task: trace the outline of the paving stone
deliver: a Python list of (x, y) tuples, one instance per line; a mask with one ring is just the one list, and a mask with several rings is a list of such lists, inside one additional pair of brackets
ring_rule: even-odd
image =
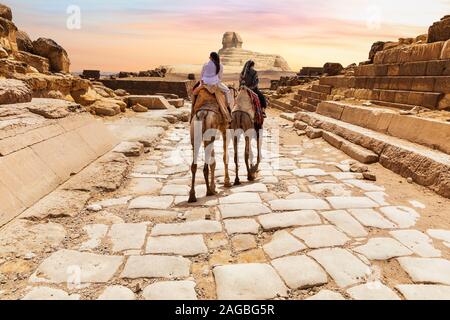
[(197, 220), (195, 221), (189, 221), (184, 223), (164, 224), (158, 224), (154, 226), (151, 232), (152, 236), (172, 235), (195, 234), (200, 234), (198, 233), (206, 234), (217, 233), (222, 232), (222, 227), (221, 223), (217, 221), (201, 220)]
[(353, 252), (354, 251), (363, 255), (371, 260), (388, 260), (392, 258), (397, 257), (412, 255), (414, 253), (396, 240), (391, 238), (371, 238), (367, 243), (367, 244), (353, 248)]
[(121, 275), (121, 278), (135, 279), (144, 278), (183, 278), (189, 276), (191, 263), (188, 259), (180, 257), (146, 255), (144, 256), (130, 256)]
[(165, 185), (160, 192), (161, 195), (167, 195), (180, 196), (184, 196), (189, 195), (190, 188), (188, 186), (180, 185)]
[(322, 290), (317, 294), (306, 299), (307, 300), (315, 300), (324, 301), (328, 300), (332, 301), (345, 300), (345, 298), (339, 293), (333, 291), (327, 290), (323, 289), (325, 290)]
[(427, 234), (431, 236), (432, 238), (448, 242), (450, 243), (450, 230), (434, 229), (428, 229), (427, 232)]
[(371, 273), (370, 268), (353, 255), (347, 250), (339, 248), (328, 248), (311, 251), (308, 255), (314, 258), (331, 276), (339, 287), (345, 287), (363, 282)]
[(272, 237), (272, 241), (263, 246), (263, 249), (270, 258), (274, 259), (300, 251), (305, 250), (307, 247), (301, 242), (286, 231), (280, 231), (275, 233)]
[(379, 206), (377, 203), (370, 199), (366, 197), (328, 197), (327, 200), (331, 204), (334, 209), (356, 209), (375, 208)]
[(142, 294), (145, 300), (197, 300), (197, 295), (195, 289), (196, 283), (192, 281), (165, 281), (152, 284), (148, 286), (144, 289)]
[(385, 218), (379, 213), (372, 209), (350, 209), (349, 212), (363, 225), (367, 227), (371, 227), (381, 229), (395, 229), (398, 227), (394, 223), (390, 221)]
[(247, 185), (243, 186), (237, 187), (231, 189), (231, 192), (236, 193), (256, 192), (268, 192), (268, 190), (265, 184), (261, 183), (256, 183)]
[(324, 226), (319, 226), (303, 227), (295, 229), (292, 233), (295, 236), (301, 239), (305, 242), (308, 247), (313, 248), (319, 248), (337, 246), (341, 246), (347, 243), (350, 239), (343, 233), (338, 230), (334, 227), (330, 225), (322, 225)]
[(277, 211), (287, 211), (308, 210), (326, 210), (330, 208), (326, 201), (319, 199), (302, 199), (286, 200), (280, 199), (282, 200), (274, 200), (269, 202), (271, 209)]
[(217, 296), (219, 300), (261, 300), (272, 299), (278, 296), (287, 296), (287, 288), (274, 269), (269, 264), (239, 264), (235, 265), (230, 265), (215, 267), (213, 271), (216, 284)]
[(345, 185), (333, 183), (320, 183), (316, 184), (313, 184), (308, 186), (308, 187), (311, 191), (312, 192), (320, 194), (324, 194), (328, 196), (332, 195), (335, 196), (351, 196), (352, 192), (345, 187)]
[(315, 211), (311, 210), (306, 210), (302, 211), (296, 211), (279, 213), (275, 213), (259, 216), (258, 219), (262, 226), (264, 230), (273, 230), (292, 227), (301, 226), (317, 225), (322, 223), (320, 217)]
[(130, 300), (134, 300), (136, 299), (134, 293), (128, 288), (123, 286), (117, 285), (113, 285), (115, 286), (110, 286), (106, 288), (103, 292), (98, 298), (97, 300), (117, 300), (121, 301)]
[(323, 270), (314, 260), (306, 256), (302, 255), (300, 256), (291, 256), (273, 260), (271, 263), (286, 283), (291, 289), (304, 289), (322, 285), (328, 282), (327, 274)]
[(231, 239), (232, 245), (235, 251), (239, 252), (246, 251), (248, 250), (257, 248), (257, 244), (254, 236), (253, 236), (249, 234), (240, 234), (242, 235), (237, 235), (235, 236)]
[(130, 196), (126, 196), (126, 197), (117, 198), (102, 200), (104, 201), (97, 202), (93, 204), (99, 206), (103, 208), (107, 208), (117, 206), (122, 206), (127, 205), (128, 201), (132, 198)]
[(208, 252), (208, 250), (206, 246), (202, 235), (189, 235), (187, 236), (172, 236), (150, 237), (147, 242), (146, 253), (153, 254), (171, 254), (185, 256), (195, 256), (200, 254), (204, 254)]
[(314, 195), (309, 193), (303, 192), (298, 192), (287, 196), (286, 199), (287, 200), (305, 199), (316, 199), (318, 198)]
[(130, 180), (130, 183), (126, 190), (131, 194), (137, 194), (135, 195), (146, 194), (153, 194), (159, 191), (162, 187), (162, 183), (158, 182), (159, 181), (153, 178), (136, 178)]
[(360, 173), (342, 172), (338, 172), (334, 173), (331, 173), (329, 174), (335, 178), (335, 179), (342, 180), (361, 179), (361, 180), (363, 179), (363, 175)]
[(173, 201), (174, 200), (172, 196), (143, 196), (136, 198), (131, 201), (128, 208), (131, 209), (167, 209), (172, 205)]
[(436, 258), (422, 258), (406, 257), (402, 257), (397, 259), (402, 267), (409, 275), (415, 283), (432, 283), (450, 285), (450, 261), (444, 259)]
[(101, 243), (102, 240), (106, 235), (109, 227), (103, 224), (93, 224), (91, 225), (86, 225), (83, 229), (87, 234), (89, 238), (90, 239), (86, 241), (81, 244), (80, 249), (81, 251), (85, 251), (94, 249), (98, 247)]
[(62, 290), (46, 287), (35, 287), (22, 298), (22, 300), (59, 300), (57, 301), (66, 300), (80, 300), (80, 295), (76, 294), (70, 295), (66, 292)]
[(111, 256), (99, 255), (91, 253), (84, 253), (76, 251), (63, 249), (54, 253), (40, 264), (32, 280), (34, 282), (63, 283), (67, 283), (68, 279), (68, 274), (73, 274), (80, 277), (79, 279), (80, 283), (101, 283), (108, 282), (114, 275), (123, 261), (123, 257), (117, 256)]
[(382, 284), (382, 283), (378, 281), (376, 282), (371, 282), (361, 285), (353, 287), (347, 290), (347, 292), (353, 299), (358, 300), (400, 300), (397, 294), (391, 289)]
[(130, 223), (126, 223), (122, 224), (116, 224), (112, 225), (108, 235), (112, 244), (112, 248), (113, 252), (118, 252), (126, 250), (141, 249), (144, 244), (147, 231), (147, 224), (145, 223), (134, 224)]
[(358, 188), (364, 191), (368, 191), (381, 192), (385, 190), (385, 188), (383, 187), (378, 186), (372, 183), (369, 183), (361, 180), (355, 179), (351, 179), (353, 180), (344, 180), (343, 182)]
[(256, 203), (260, 203), (262, 202), (260, 196), (256, 193), (245, 192), (243, 193), (235, 193), (231, 195), (219, 199), (220, 204), (239, 204)]
[(293, 171), (292, 173), (297, 176), (301, 177), (314, 176), (324, 176), (328, 174), (324, 171), (320, 169), (311, 168), (309, 169), (298, 169)]
[(272, 211), (264, 205), (257, 203), (253, 204), (226, 204), (218, 206), (221, 213), (223, 219), (230, 218), (249, 217), (261, 215), (270, 213)]
[(396, 287), (403, 295), (407, 300), (450, 300), (450, 286), (440, 285), (397, 285)]
[(383, 207), (379, 210), (388, 218), (398, 225), (399, 228), (409, 228), (415, 225), (420, 216), (414, 209), (406, 207), (400, 206), (393, 206), (389, 207)]
[(385, 192), (366, 192), (365, 195), (377, 203), (381, 206), (390, 206), (390, 203), (385, 200), (388, 196)]
[(234, 219), (230, 220), (225, 220), (224, 225), (225, 223), (225, 228), (227, 232), (229, 235), (236, 234), (258, 234), (259, 230), (259, 224), (253, 219)]
[(432, 240), (425, 234), (417, 230), (399, 230), (397, 231), (391, 231), (390, 234), (396, 239), (415, 253), (420, 256), (426, 258), (441, 257), (441, 251), (434, 248)]
[(321, 212), (321, 215), (325, 217), (329, 222), (333, 224), (339, 229), (344, 232), (348, 235), (352, 237), (366, 237), (368, 234), (362, 225), (356, 220), (350, 214), (343, 210), (338, 210), (340, 211), (335, 211)]

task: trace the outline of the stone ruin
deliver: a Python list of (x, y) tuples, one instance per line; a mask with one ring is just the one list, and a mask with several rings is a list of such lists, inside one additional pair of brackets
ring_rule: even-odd
[(450, 17), (446, 16), (431, 26), (428, 33), (414, 38), (402, 38), (397, 42), (375, 42), (369, 52), (369, 60), (343, 68), (339, 63), (327, 63), (324, 67), (324, 76), (317, 82), (296, 91), (289, 100), (271, 99), (272, 106), (287, 112), (296, 113), (297, 126), (302, 130), (308, 128), (306, 133), (310, 136), (316, 138), (321, 136), (333, 145), (362, 162), (379, 162), (387, 168), (422, 185), (427, 186), (442, 196), (450, 197), (450, 114), (444, 110), (450, 111)]
[(291, 70), (284, 58), (279, 55), (265, 54), (242, 49), (243, 41), (240, 35), (235, 32), (226, 32), (223, 36), (222, 42), (223, 46), (219, 51), (222, 63), (226, 66), (232, 67), (237, 69), (240, 71), (244, 65), (248, 60), (254, 60), (256, 65), (255, 68), (259, 70), (270, 71), (289, 71)]
[[(40, 38), (33, 42), (24, 31), (19, 31), (13, 22), (10, 8), (0, 4), (0, 219), (0, 227), (29, 208), (38, 201), (79, 173), (88, 165), (93, 163), (109, 172), (105, 177), (98, 177), (81, 191), (75, 185), (67, 186), (56, 192), (56, 197), (78, 199), (81, 207), (89, 196), (88, 190), (110, 190), (125, 177), (128, 160), (122, 153), (111, 154), (111, 150), (120, 142), (119, 138), (126, 140), (135, 138), (131, 136), (122, 137), (124, 133), (134, 130), (139, 133), (139, 144), (143, 150), (143, 145), (149, 146), (151, 140), (164, 132), (158, 125), (189, 118), (186, 113), (174, 111), (184, 106), (184, 100), (171, 96), (168, 100), (163, 96), (132, 96), (123, 89), (113, 90), (96, 81), (92, 81), (70, 74), (70, 60), (66, 51), (52, 39)], [(96, 120), (94, 116), (115, 116), (129, 111), (142, 112), (151, 109), (164, 109), (175, 114), (166, 116), (167, 122), (146, 120), (151, 127), (134, 125), (130, 129), (128, 123), (108, 129), (104, 122)], [(98, 79), (99, 71), (85, 71), (85, 78)], [(83, 179), (90, 180), (85, 174)], [(148, 133), (148, 138), (142, 137)]]

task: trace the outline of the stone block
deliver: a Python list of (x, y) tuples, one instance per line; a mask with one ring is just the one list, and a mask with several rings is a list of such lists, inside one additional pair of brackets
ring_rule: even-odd
[(0, 181), (4, 186), (7, 186), (11, 193), (22, 203), (27, 207), (30, 206), (47, 194), (54, 190), (58, 185), (61, 182), (59, 178), (38, 155), (29, 148), (26, 148), (19, 151), (0, 158)]
[(348, 142), (344, 142), (341, 147), (341, 151), (342, 151), (354, 159), (357, 160), (362, 163), (369, 164), (376, 163), (379, 159), (378, 155), (371, 151), (364, 148)]
[(118, 138), (110, 131), (102, 121), (96, 121), (87, 124), (82, 127), (75, 129), (76, 132), (94, 152), (98, 158), (113, 149), (119, 142)]
[(146, 107), (151, 110), (160, 109), (172, 110), (176, 108), (168, 102), (163, 96), (150, 95), (144, 96), (131, 95), (126, 98), (127, 103), (129, 107), (130, 107), (136, 104), (140, 104), (145, 107)]
[(61, 182), (63, 182), (70, 178), (73, 174), (77, 173), (88, 164), (95, 160), (97, 157), (94, 152), (78, 134), (72, 131), (56, 137), (47, 140), (30, 147), (50, 169), (57, 174)]
[(322, 115), (333, 118), (338, 120), (340, 119), (345, 106), (345, 105), (338, 103), (332, 102), (328, 102), (324, 101), (326, 102), (322, 102), (319, 104), (316, 112)]
[(450, 93), (450, 77), (438, 77), (435, 79), (434, 90), (435, 92), (448, 93)]
[(445, 71), (448, 62), (443, 60), (435, 60), (431, 61), (428, 61), (427, 63), (426, 76), (442, 76), (444, 73), (444, 69)]
[(436, 78), (432, 77), (415, 77), (413, 81), (412, 82), (411, 90), (416, 91), (426, 92), (430, 92), (435, 91), (435, 82)]
[(450, 39), (448, 40), (447, 40), (443, 46), (443, 48), (441, 54), (440, 59), (444, 60), (446, 59), (450, 59)]
[(405, 76), (422, 76), (426, 75), (427, 63), (426, 61), (421, 61), (419, 62), (408, 62), (400, 65), (400, 75)]
[(340, 149), (342, 145), (346, 140), (334, 134), (324, 131), (322, 135), (322, 138), (326, 141), (333, 146), (338, 149)]
[(14, 218), (22, 212), (26, 208), (11, 191), (5, 186), (0, 182), (0, 226), (2, 226)]

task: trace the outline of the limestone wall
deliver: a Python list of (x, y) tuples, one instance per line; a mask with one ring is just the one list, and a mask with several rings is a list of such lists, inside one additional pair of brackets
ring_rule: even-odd
[[(51, 119), (56, 109), (44, 108), (45, 111), (39, 115), (37, 111), (31, 112), (33, 104), (44, 101), (39, 99), (27, 104), (2, 105), (0, 109), (0, 125), (2, 129), (0, 136), (0, 226), (6, 223), (31, 206), (43, 197), (48, 194), (92, 162), (112, 149), (118, 142), (116, 137), (108, 130), (104, 124), (86, 112), (78, 113), (69, 112), (57, 119)], [(61, 106), (62, 100), (49, 101), (44, 105), (48, 106), (52, 103), (56, 103), (59, 108), (66, 108), (68, 105)]]

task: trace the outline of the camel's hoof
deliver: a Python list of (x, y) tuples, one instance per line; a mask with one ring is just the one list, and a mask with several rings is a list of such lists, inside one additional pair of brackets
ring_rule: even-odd
[(193, 203), (197, 202), (197, 198), (196, 197), (191, 195), (189, 198), (188, 203)]
[(206, 196), (213, 196), (217, 195), (217, 192), (214, 190), (208, 190)]
[(232, 186), (230, 182), (225, 182), (224, 185), (225, 188), (231, 188)]
[(248, 181), (252, 182), (256, 180), (256, 177), (252, 175), (249, 175), (248, 177)]
[(234, 185), (234, 186), (238, 186), (242, 184), (241, 183), (240, 180), (235, 180)]

